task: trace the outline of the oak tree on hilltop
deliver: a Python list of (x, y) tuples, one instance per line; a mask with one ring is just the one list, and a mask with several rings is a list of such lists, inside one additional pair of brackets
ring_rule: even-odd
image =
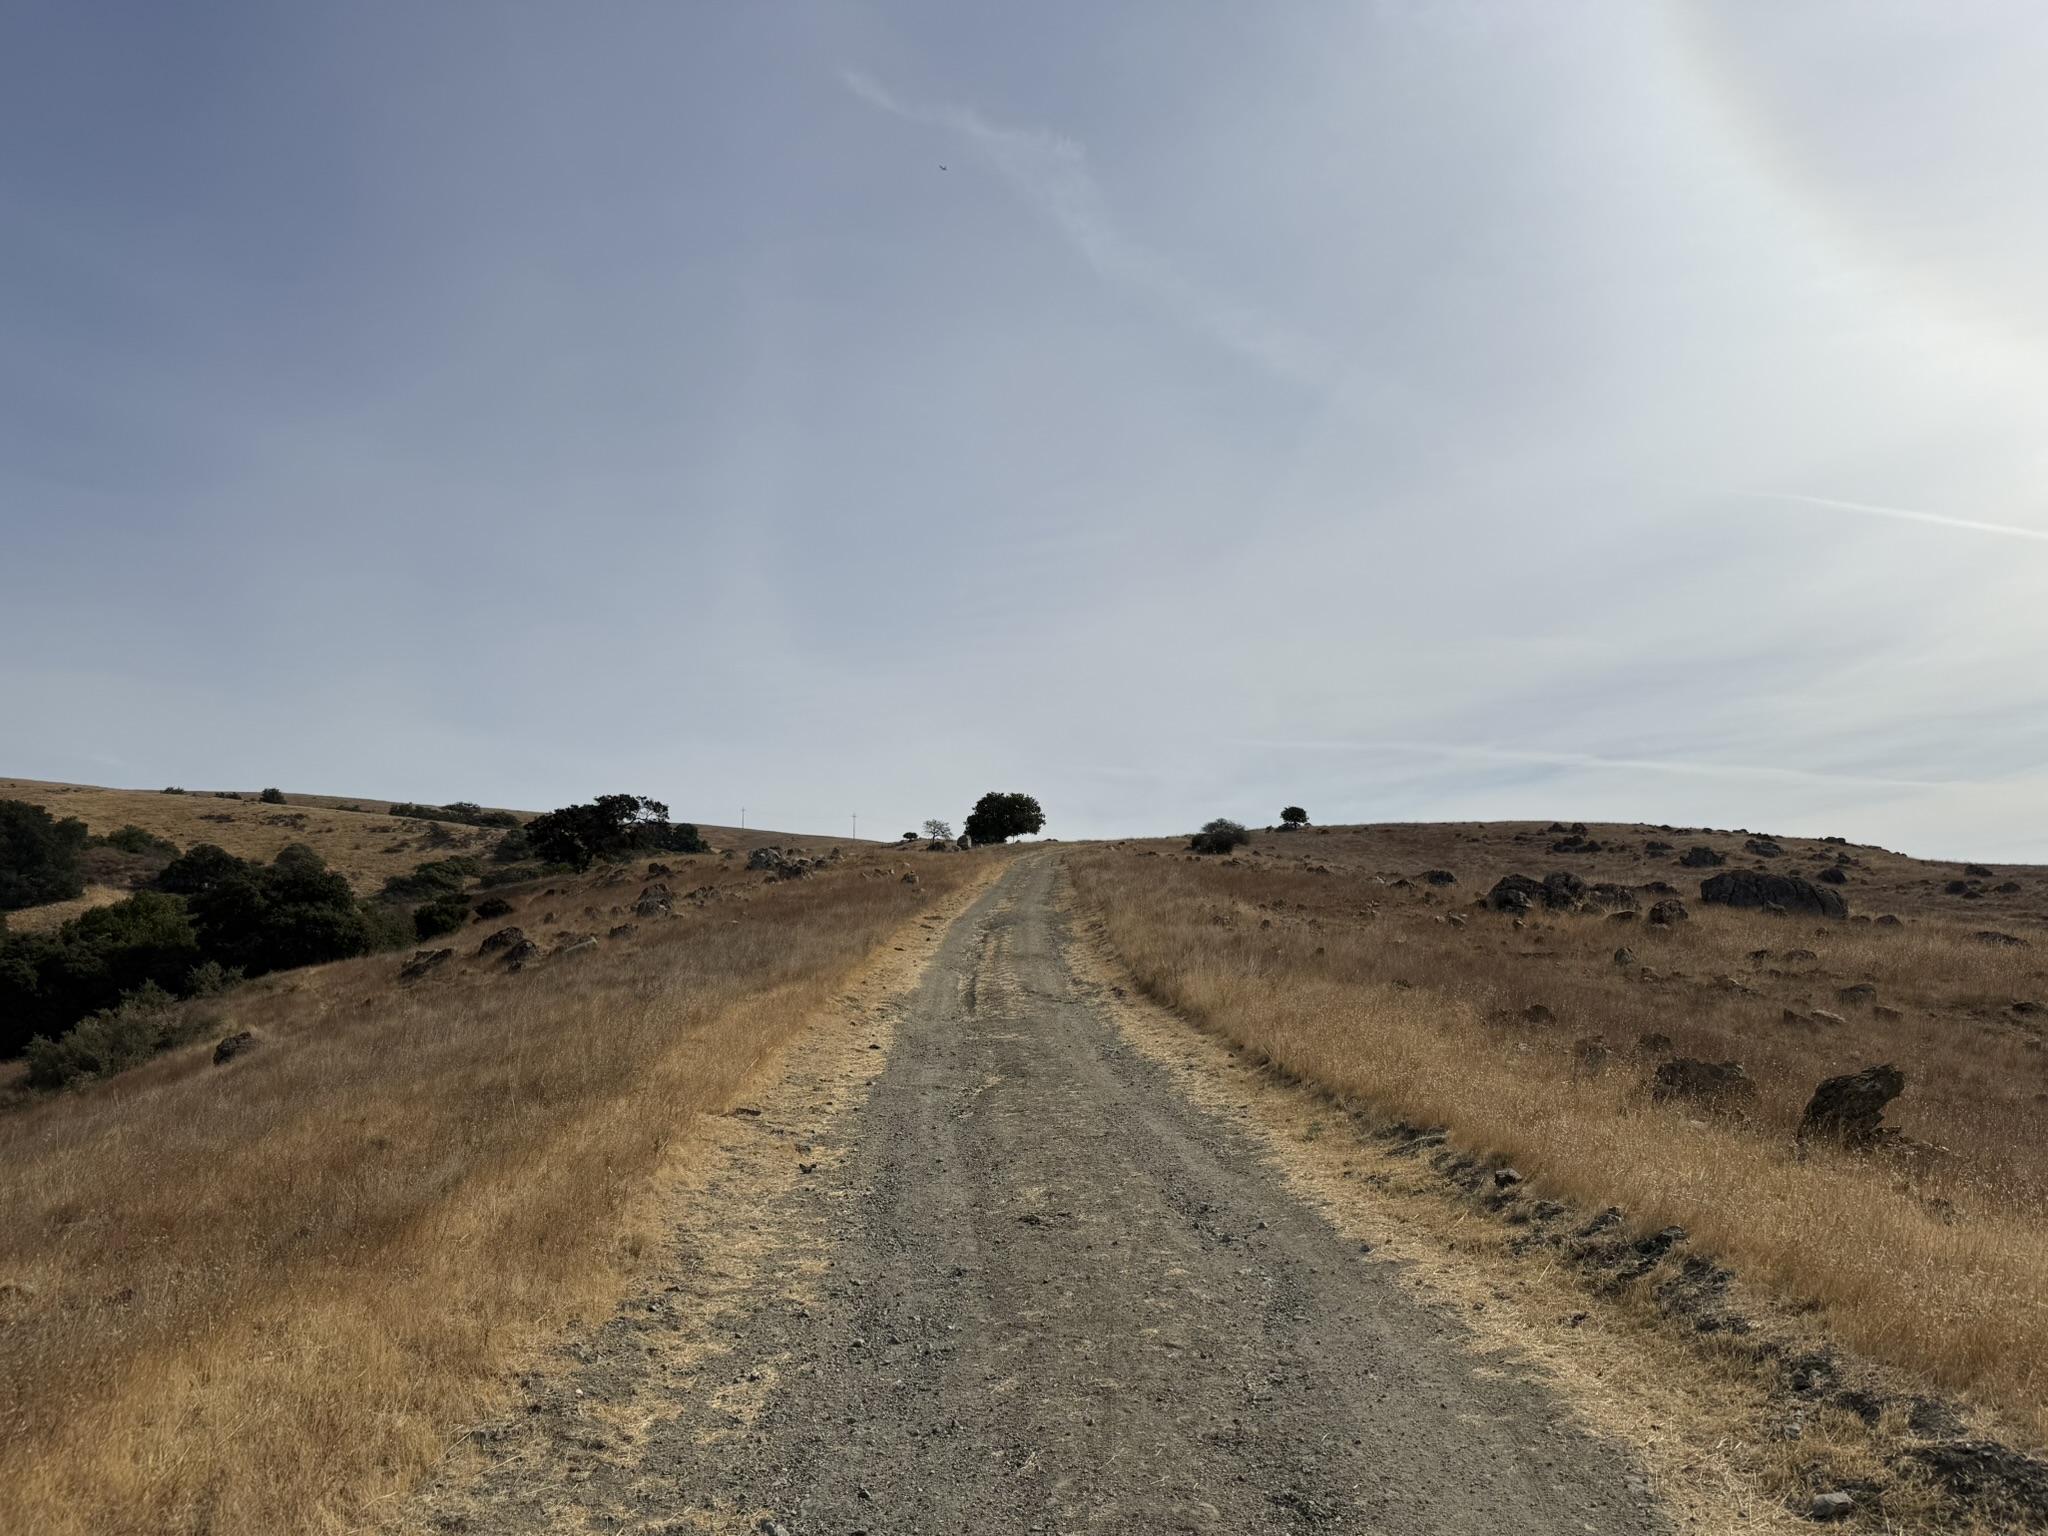
[(981, 797), (966, 820), (963, 831), (975, 845), (1005, 842), (1010, 837), (1037, 833), (1044, 826), (1044, 816), (1039, 803), (1034, 797), (1020, 793), (990, 792)]

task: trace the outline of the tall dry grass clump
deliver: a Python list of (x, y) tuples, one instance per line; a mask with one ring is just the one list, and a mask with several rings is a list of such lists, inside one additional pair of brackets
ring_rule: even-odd
[(636, 1230), (635, 1207), (698, 1115), (724, 1112), (750, 1076), (785, 1048), (870, 951), (933, 899), (976, 878), (983, 856), (933, 860), (918, 887), (853, 866), (810, 881), (747, 888), (591, 954), (514, 975), (453, 967), (404, 989), (389, 955), (278, 976), (217, 1001), (224, 1030), (258, 1030), (257, 1048), (216, 1070), (209, 1040), (77, 1094), (60, 1095), (0, 1119), (0, 1530), (43, 1533), (298, 1532), (358, 1529), (375, 1521), (503, 1390), (506, 1365), (573, 1317), (599, 1318), (653, 1236)]
[[(1460, 928), (1437, 906), (1343, 881), (1104, 850), (1069, 855), (1077, 891), (1142, 987), (1193, 1021), (1383, 1119), (1446, 1127), (1463, 1147), (1509, 1160), (1544, 1192), (1593, 1208), (1618, 1205), (1645, 1230), (1678, 1223), (1750, 1279), (1818, 1307), (1849, 1346), (2000, 1408), (2037, 1441), (2048, 1439), (2048, 1144), (2041, 1135), (2047, 1079), (2037, 1041), (2008, 1029), (1901, 1011), (1824, 1026), (1785, 1023), (1785, 992), (1803, 984), (1753, 957), (1811, 950), (1824, 982), (1803, 987), (1832, 1001), (1835, 981), (1866, 976), (1900, 999), (2011, 998), (2040, 990), (2039, 962), (1932, 924), (1901, 931), (1837, 924), (1828, 932), (1752, 914), (1707, 910), (1673, 934), (1568, 915), (1516, 927), (1506, 916), (1461, 909)], [(1798, 1114), (1819, 1078), (1884, 1060), (1904, 1066), (1910, 1087), (1891, 1115), (1918, 1144), (1902, 1152), (1860, 1156), (1794, 1147)], [(1744, 1061), (1761, 1088), (1753, 1114), (1737, 1120), (1651, 1100), (1646, 1083), (1657, 1058), (1677, 1053)], [(1648, 976), (1613, 964), (1618, 935), (1656, 962)], [(1524, 1009), (1540, 1000), (1556, 1023), (1528, 1022)], [(1633, 1047), (1649, 1031), (1672, 1037), (1653, 1052)]]

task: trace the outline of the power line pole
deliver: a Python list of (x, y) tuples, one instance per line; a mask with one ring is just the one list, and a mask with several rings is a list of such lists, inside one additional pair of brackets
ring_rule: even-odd
[(740, 812), (740, 830), (745, 831), (745, 807), (742, 806)]
[(858, 841), (858, 817), (857, 813), (852, 813), (852, 837), (854, 841)]

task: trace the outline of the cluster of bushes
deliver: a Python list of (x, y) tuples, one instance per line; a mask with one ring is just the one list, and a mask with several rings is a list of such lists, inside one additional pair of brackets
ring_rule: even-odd
[(174, 859), (179, 856), (180, 850), (174, 841), (129, 823), (111, 834), (91, 836), (88, 840), (88, 846), (109, 848), (120, 852), (141, 856), (161, 856)]
[(1251, 840), (1250, 832), (1241, 824), (1225, 818), (1217, 818), (1207, 823), (1191, 839), (1189, 846), (1194, 852), (1206, 854), (1228, 854), (1235, 848), (1249, 844)]
[(449, 822), (480, 827), (517, 828), (520, 824), (518, 818), (510, 812), (486, 810), (473, 802), (454, 802), (444, 806), (403, 803), (391, 805), (388, 812), (391, 817), (439, 822)]
[(413, 912), (411, 919), (415, 936), (423, 940), (460, 929), (470, 918), (466, 885), (480, 873), (476, 860), (465, 857), (455, 857), (421, 863), (410, 874), (388, 877), (379, 897), (386, 902), (420, 903)]
[(0, 912), (74, 898), (84, 891), (85, 881), (80, 856), (90, 841), (87, 825), (72, 817), (58, 822), (43, 807), (20, 800), (0, 800)]
[[(27, 1082), (33, 1088), (57, 1089), (116, 1074), (143, 1063), (161, 1051), (209, 1032), (219, 1025), (217, 1014), (195, 1009), (153, 982), (146, 982), (113, 1007), (94, 1012), (56, 1039), (38, 1036), (26, 1046)], [(197, 968), (188, 979), (188, 996), (196, 998), (216, 995), (240, 979), (239, 975), (210, 962)]]
[(403, 943), (412, 936), (389, 912), (355, 898), (346, 881), (303, 844), (286, 848), (268, 865), (240, 859), (213, 845), (200, 845), (167, 865), (152, 889), (82, 914), (49, 933), (0, 935), (0, 1057), (20, 1055), (36, 1035), (55, 1037), (90, 1015), (121, 1006), (124, 999), (151, 985), (173, 997), (187, 997), (229, 971), (251, 975), (344, 958)]
[(583, 870), (598, 860), (622, 860), (647, 852), (700, 853), (710, 850), (693, 824), (669, 822), (667, 805), (644, 797), (624, 794), (601, 796), (591, 803), (564, 807), (535, 818), (523, 828), (525, 840), (532, 853), (549, 862)]

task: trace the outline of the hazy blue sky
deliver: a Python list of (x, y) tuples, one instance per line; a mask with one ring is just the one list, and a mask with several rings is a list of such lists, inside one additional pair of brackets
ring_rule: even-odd
[(109, 3), (11, 0), (0, 28), (0, 772), (108, 783), (258, 786), (540, 807), (620, 789), (662, 796), (681, 817), (889, 835), (996, 787), (1039, 794), (1059, 836), (1164, 832), (1303, 802), (1317, 818), (1612, 817), (1845, 835), (1935, 855), (2048, 859), (2048, 10), (2036, 4), (1908, 3), (972, 4)]

